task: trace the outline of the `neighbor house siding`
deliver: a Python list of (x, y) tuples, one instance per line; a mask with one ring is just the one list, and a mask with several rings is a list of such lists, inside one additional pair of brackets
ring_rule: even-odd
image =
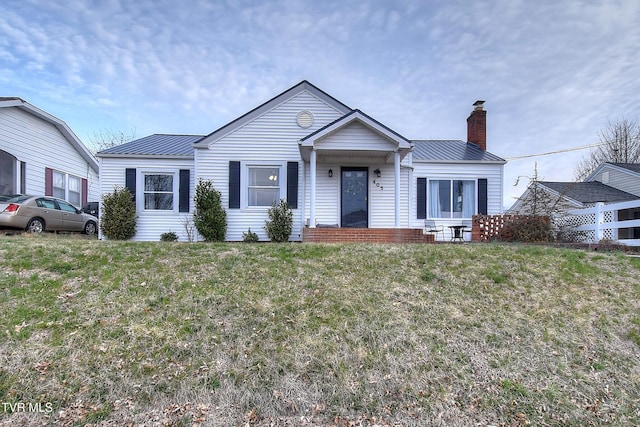
[[(165, 159), (155, 159), (151, 161), (143, 161), (133, 158), (100, 158), (100, 182), (101, 194), (107, 194), (113, 192), (116, 187), (124, 188), (126, 184), (126, 177), (127, 169), (131, 171), (135, 170), (136, 200), (136, 212), (138, 216), (135, 236), (132, 240), (149, 241), (159, 241), (161, 233), (170, 232), (175, 232), (179, 237), (180, 242), (188, 240), (187, 233), (185, 227), (189, 221), (192, 221), (193, 211), (193, 198), (195, 190), (195, 174), (192, 159), (188, 158), (183, 160)], [(172, 212), (164, 211), (144, 211), (144, 188), (143, 173), (162, 173), (173, 174), (175, 183), (174, 202), (174, 208)], [(189, 212), (179, 212), (179, 183), (181, 170), (189, 170)]]
[[(97, 201), (99, 196), (98, 174), (59, 131), (54, 125), (25, 111), (15, 107), (0, 108), (0, 149), (16, 157), (17, 162), (23, 162), (26, 175), (24, 192), (30, 194), (45, 194), (45, 169), (49, 168), (70, 175), (87, 180), (87, 193), (88, 201)], [(21, 164), (17, 163), (17, 171), (21, 170)]]
[[(299, 162), (298, 175), (298, 201), (304, 200), (304, 173), (305, 167), (301, 159), (298, 142), (303, 137), (340, 117), (342, 114), (308, 92), (303, 91), (241, 127), (213, 142), (206, 148), (196, 149), (195, 158), (198, 177), (213, 180), (214, 187), (222, 193), (222, 202), (227, 212), (227, 240), (235, 241), (244, 239), (242, 233), (251, 228), (263, 241), (268, 239), (264, 229), (268, 207), (247, 207), (246, 192), (247, 185), (246, 168), (251, 165), (280, 165), (280, 198), (286, 198), (287, 162)], [(241, 161), (241, 201), (239, 209), (229, 209), (229, 161)], [(294, 223), (291, 240), (301, 240), (303, 223), (303, 207), (300, 202), (297, 209), (293, 209)], [(303, 129), (296, 125), (297, 114), (306, 109), (314, 115), (314, 122), (311, 128)]]
[[(617, 167), (605, 164), (602, 168), (596, 175), (592, 177), (590, 181), (598, 181), (609, 186), (632, 194), (640, 197), (640, 179), (637, 174)], [(602, 175), (608, 172), (608, 179), (605, 179)]]

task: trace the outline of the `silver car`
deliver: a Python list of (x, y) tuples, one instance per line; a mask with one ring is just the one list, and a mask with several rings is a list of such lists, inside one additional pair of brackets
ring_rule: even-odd
[(0, 228), (14, 228), (23, 229), (32, 233), (39, 233), (46, 230), (51, 231), (78, 231), (87, 234), (95, 234), (97, 230), (97, 219), (93, 216), (82, 212), (74, 206), (63, 200), (46, 196), (38, 196), (20, 195), (0, 202)]

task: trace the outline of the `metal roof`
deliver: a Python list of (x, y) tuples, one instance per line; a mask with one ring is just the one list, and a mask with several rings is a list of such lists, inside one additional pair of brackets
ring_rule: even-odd
[(583, 182), (557, 182), (541, 181), (538, 183), (562, 195), (582, 203), (590, 203), (603, 202), (612, 203), (639, 199), (634, 195), (609, 186), (597, 181)]
[(476, 144), (459, 140), (415, 140), (411, 142), (414, 144), (413, 160), (434, 161), (474, 162), (491, 162), (506, 163), (505, 160), (491, 153), (479, 148)]
[(147, 156), (193, 156), (193, 144), (203, 138), (203, 135), (184, 135), (162, 134), (154, 134), (124, 144), (101, 151), (97, 154), (98, 157), (121, 156), (125, 155), (128, 156), (142, 155)]

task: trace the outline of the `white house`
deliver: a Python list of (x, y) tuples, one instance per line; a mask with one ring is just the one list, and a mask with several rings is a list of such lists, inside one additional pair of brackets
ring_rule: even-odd
[[(539, 181), (531, 184), (509, 210), (508, 213), (517, 214), (552, 214), (558, 226), (567, 225), (579, 225), (575, 216), (567, 213), (573, 210), (592, 207), (599, 203), (614, 206), (622, 202), (639, 202), (634, 206), (621, 209), (616, 208), (609, 220), (616, 221), (640, 220), (640, 164), (606, 162), (597, 167), (583, 182), (559, 182)], [(622, 239), (640, 239), (640, 227), (622, 227), (616, 232), (610, 231), (609, 238)]]
[(212, 180), (216, 189), (221, 192), (227, 215), (227, 241), (239, 241), (250, 227), (263, 241), (268, 239), (263, 229), (269, 208), (275, 200), (286, 199), (294, 214), (294, 227), (291, 240), (304, 240), (316, 229), (367, 229), (372, 233), (379, 230), (417, 230), (422, 235), (426, 219), (433, 219), (443, 226), (455, 225), (477, 213), (490, 214), (501, 213), (504, 160), (486, 151), (486, 112), (479, 101), (468, 120), (468, 141), (410, 140), (359, 110), (347, 106), (307, 81), (303, 81), (208, 135), (153, 135), (100, 152), (100, 193), (111, 193), (115, 186), (128, 187), (135, 196), (138, 218), (136, 240), (157, 240), (163, 232), (174, 231), (183, 240), (187, 238), (185, 225), (193, 215), (193, 194), (198, 179)]
[(62, 198), (79, 207), (83, 206), (88, 201), (98, 201), (100, 195), (98, 175), (98, 164), (96, 160), (65, 122), (17, 97), (0, 97), (0, 195), (19, 194), (47, 195)]

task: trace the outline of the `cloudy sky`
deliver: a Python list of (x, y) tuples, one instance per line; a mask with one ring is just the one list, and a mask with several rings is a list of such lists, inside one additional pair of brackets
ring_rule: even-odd
[(140, 137), (155, 133), (207, 134), (301, 81), (307, 80), (353, 108), (357, 108), (410, 139), (466, 139), (466, 119), (477, 99), (485, 100), (488, 113), (488, 151), (510, 160), (505, 169), (505, 207), (525, 189), (526, 178), (514, 187), (517, 175), (531, 176), (537, 161), (540, 177), (547, 180), (573, 180), (574, 166), (589, 150), (519, 159), (512, 158), (570, 149), (596, 143), (598, 131), (619, 118), (640, 118), (640, 2), (636, 0), (399, 0), (387, 1), (313, 0), (183, 0), (2, 0), (0, 7), (0, 96), (18, 96), (65, 121), (85, 143), (99, 131), (123, 132)]

